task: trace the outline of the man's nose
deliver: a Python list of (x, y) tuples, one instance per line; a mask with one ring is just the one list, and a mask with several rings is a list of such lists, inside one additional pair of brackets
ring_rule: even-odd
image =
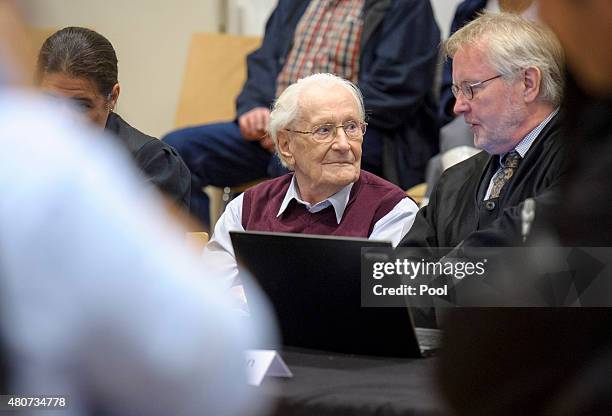
[(453, 111), (457, 114), (461, 114), (467, 112), (469, 108), (469, 104), (463, 93), (459, 93), (455, 100), (455, 105), (454, 103)]
[(337, 126), (335, 132), (335, 136), (333, 140), (332, 145), (335, 149), (339, 150), (343, 150), (351, 148), (350, 147), (349, 139), (345, 132), (343, 127), (341, 126)]

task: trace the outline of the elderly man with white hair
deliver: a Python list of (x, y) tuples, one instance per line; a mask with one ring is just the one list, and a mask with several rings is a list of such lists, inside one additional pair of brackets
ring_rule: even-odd
[(314, 74), (298, 81), (287, 88), (275, 102), (270, 118), (269, 132), (282, 163), (293, 172), (259, 184), (230, 202), (216, 225), (212, 238), (205, 250), (204, 258), (216, 267), (220, 265), (227, 277), (233, 281), (238, 272), (228, 231), (266, 231), (360, 237), (390, 241), (396, 246), (412, 226), (418, 207), (398, 186), (360, 169), (363, 138), (367, 125), (361, 92), (351, 82), (330, 74)]

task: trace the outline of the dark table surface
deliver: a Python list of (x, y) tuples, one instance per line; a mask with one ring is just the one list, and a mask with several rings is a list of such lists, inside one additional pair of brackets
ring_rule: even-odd
[(412, 359), (360, 356), (292, 348), (287, 348), (280, 354), (293, 373), (293, 378), (288, 379), (276, 378), (266, 378), (261, 386), (257, 387), (258, 393), (271, 399), (276, 405), (274, 415), (306, 416), (304, 415), (323, 416), (330, 415), (339, 416), (348, 415), (352, 416), (371, 415), (381, 416), (402, 415), (443, 415), (441, 401), (435, 390), (433, 375), (436, 359), (432, 358)]

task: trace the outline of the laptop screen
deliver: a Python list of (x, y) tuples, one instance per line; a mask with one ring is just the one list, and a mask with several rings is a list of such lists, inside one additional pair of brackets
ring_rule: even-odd
[[(360, 238), (260, 232), (230, 232), (238, 263), (248, 269), (270, 300), (276, 313), (284, 345), (360, 354), (415, 357), (420, 355), (408, 308), (371, 308), (361, 307), (361, 249), (391, 248), (391, 243)], [(246, 279), (245, 291), (248, 299), (250, 279)], [(250, 310), (255, 315), (257, 310)]]

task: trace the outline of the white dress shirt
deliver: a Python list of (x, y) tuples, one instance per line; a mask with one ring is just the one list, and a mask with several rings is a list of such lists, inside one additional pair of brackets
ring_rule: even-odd
[[(241, 194), (230, 202), (217, 222), (211, 239), (204, 250), (204, 261), (212, 267), (219, 268), (215, 274), (223, 277), (229, 285), (235, 283), (238, 271), (229, 231), (244, 231), (242, 224), (242, 215), (243, 195)], [(368, 238), (374, 240), (389, 241), (395, 247), (410, 229), (414, 221), (418, 208), (415, 202), (406, 196), (391, 211), (375, 223), (372, 232)], [(335, 194), (320, 202), (311, 204), (301, 199), (294, 176), (278, 211), (277, 217), (283, 213), (291, 201), (295, 200), (306, 207), (309, 212), (314, 213), (321, 211), (331, 205), (335, 212), (337, 223), (340, 224), (349, 200), (353, 184), (348, 185)]]

